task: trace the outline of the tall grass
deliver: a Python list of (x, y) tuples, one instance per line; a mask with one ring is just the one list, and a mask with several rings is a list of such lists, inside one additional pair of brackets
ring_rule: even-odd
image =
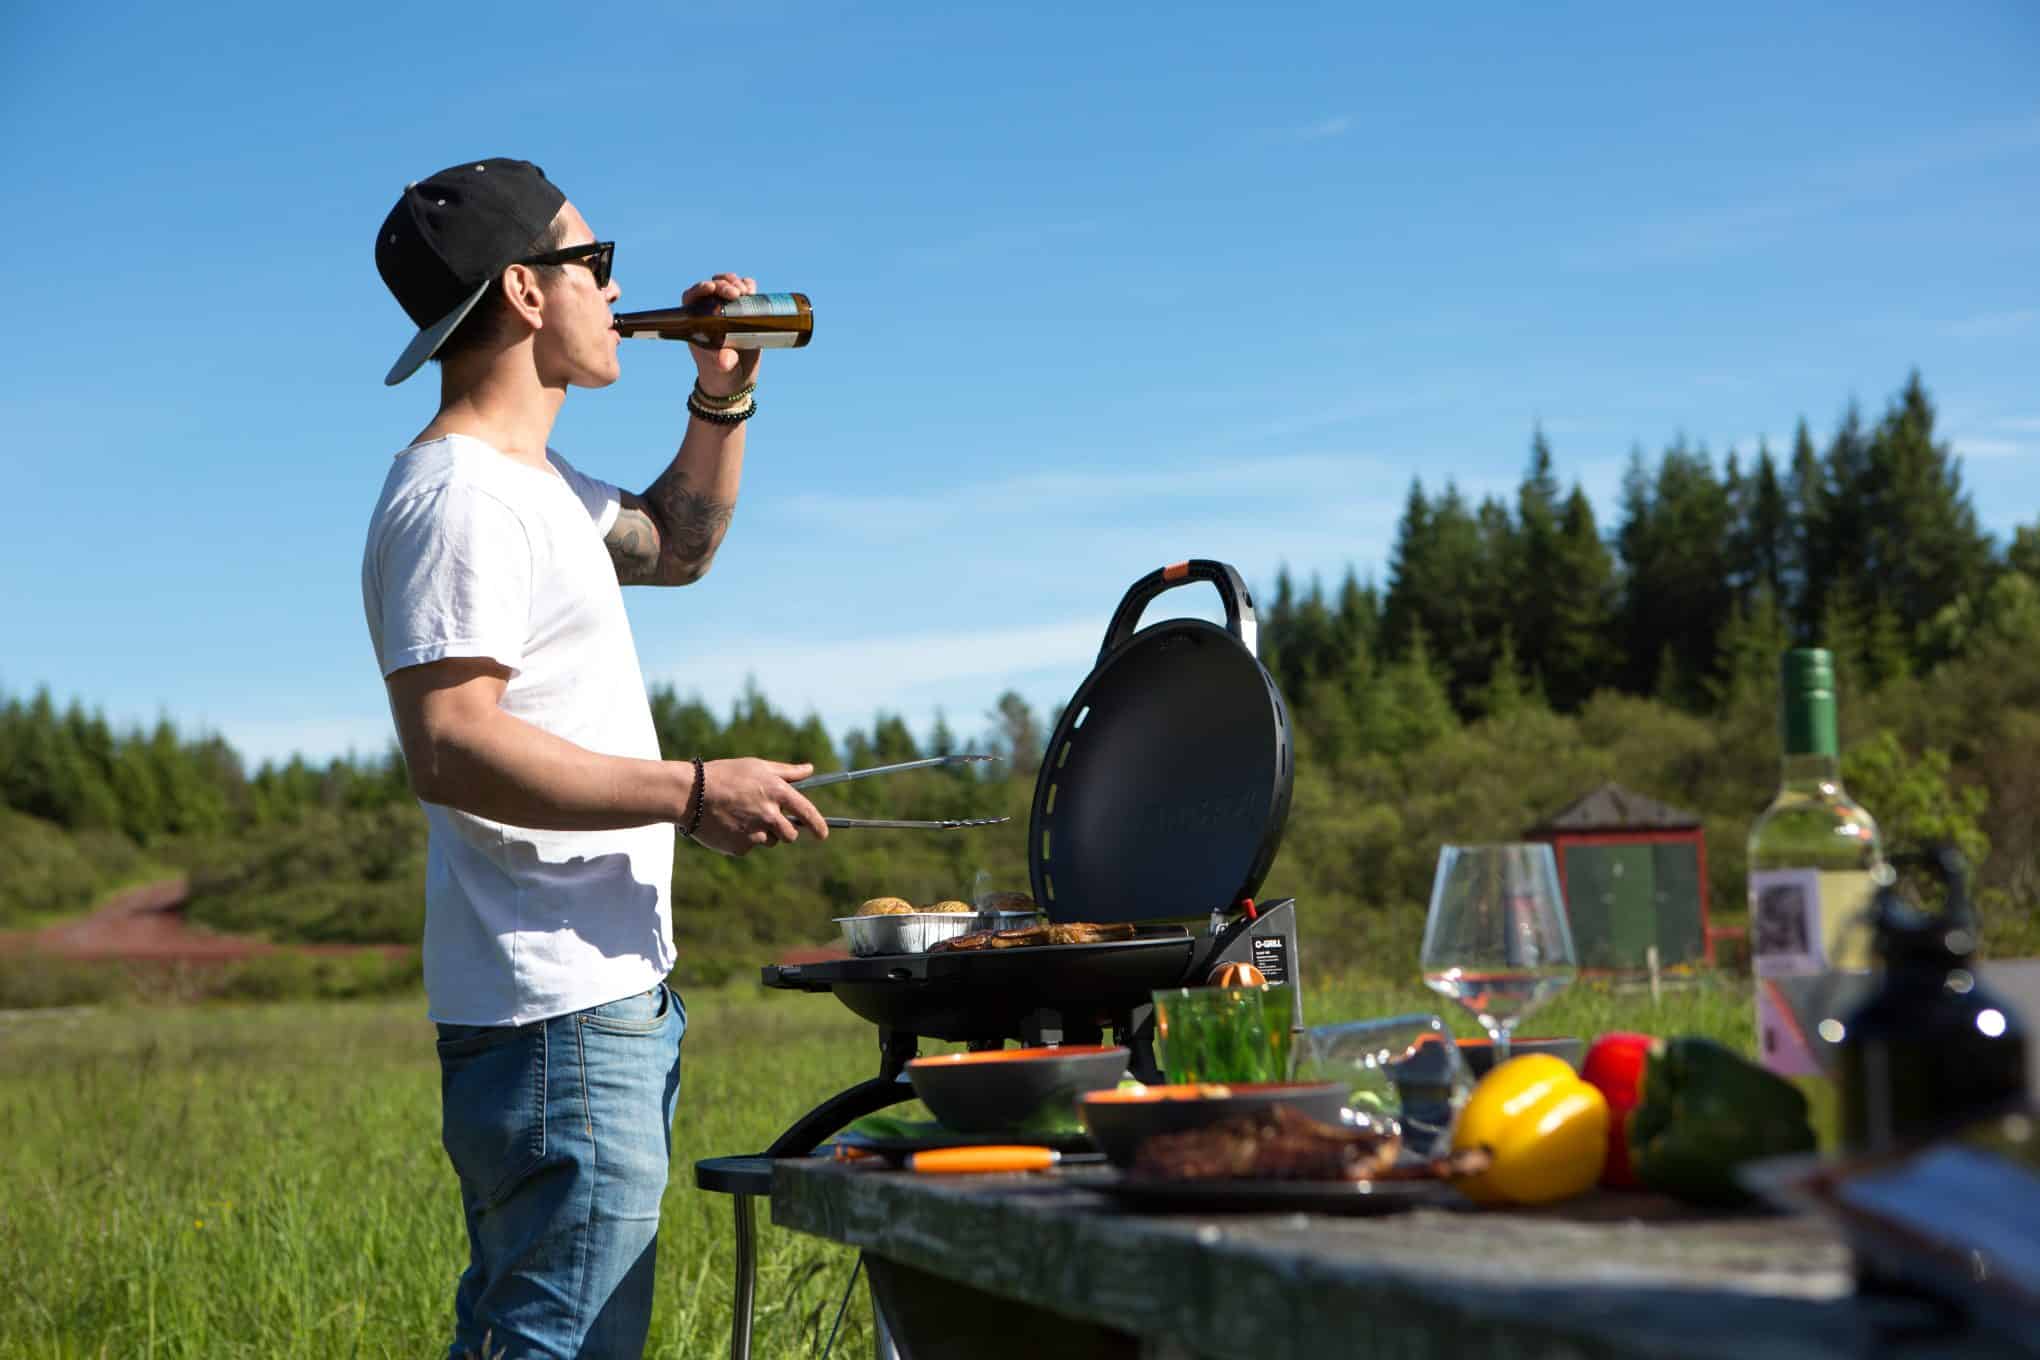
[[(414, 1357), (435, 1354), (450, 1333), (450, 1297), (466, 1256), (456, 1190), (438, 1145), (437, 1069), (420, 999), (170, 1008), (127, 1006), (0, 1016), (0, 1357)], [(736, 986), (693, 995), (649, 1356), (717, 1355), (728, 1345), (733, 1267), (730, 1201), (692, 1188), (693, 1160), (760, 1149), (802, 1110), (876, 1069), (875, 1032), (830, 999)], [(754, 1353), (761, 1357), (813, 1355), (833, 1320), (855, 1258), (851, 1251), (762, 1223)], [(1654, 1010), (1648, 996), (1583, 986), (1551, 1007), (1534, 1030), (1590, 1034), (1613, 1027), (1706, 1032), (1747, 1044), (1748, 992), (1725, 982), (1677, 991)], [(1307, 994), (1312, 1021), (1440, 1007), (1416, 984), (1319, 979)], [(869, 1353), (869, 1309), (860, 1286), (834, 1353)]]

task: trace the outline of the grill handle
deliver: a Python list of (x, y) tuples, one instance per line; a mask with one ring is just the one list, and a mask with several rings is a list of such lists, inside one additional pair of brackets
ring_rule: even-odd
[(1160, 568), (1134, 582), (1114, 612), (1099, 654), (1100, 663), (1133, 635), (1144, 611), (1153, 600), (1168, 590), (1197, 581), (1209, 582), (1217, 589), (1225, 610), (1227, 631), (1253, 655), (1258, 656), (1258, 625), (1251, 598), (1242, 577), (1230, 564), (1212, 559), (1191, 559)]

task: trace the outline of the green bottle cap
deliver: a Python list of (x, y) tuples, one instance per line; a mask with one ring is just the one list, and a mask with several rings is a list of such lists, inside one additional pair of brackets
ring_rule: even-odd
[(1785, 756), (1814, 755), (1837, 756), (1838, 750), (1834, 673), (1831, 652), (1820, 648), (1803, 648), (1787, 651), (1782, 658), (1782, 741)]

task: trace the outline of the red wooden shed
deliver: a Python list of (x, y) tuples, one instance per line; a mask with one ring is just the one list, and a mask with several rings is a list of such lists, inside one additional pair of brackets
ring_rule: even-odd
[(1710, 931), (1706, 845), (1701, 818), (1611, 783), (1603, 784), (1524, 832), (1527, 839), (1552, 843), (1582, 968), (1626, 971), (1647, 968), (1647, 949), (1656, 946), (1661, 967), (1713, 961), (1714, 934)]

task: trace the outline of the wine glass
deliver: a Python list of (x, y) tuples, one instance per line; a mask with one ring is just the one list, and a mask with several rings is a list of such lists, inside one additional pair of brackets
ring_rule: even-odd
[(1292, 1081), (1336, 1082), (1346, 1089), (1345, 1105), (1353, 1122), (1382, 1126), (1391, 1122), (1413, 1156), (1427, 1159), (1448, 1149), (1452, 1125), (1473, 1084), (1452, 1035), (1441, 1019), (1431, 1013), (1404, 1015), (1307, 1027), (1300, 1033), (1291, 1065)]
[(1571, 983), (1577, 975), (1577, 958), (1550, 845), (1532, 843), (1442, 847), (1434, 881), (1420, 959), (1426, 985), (1470, 1010), (1491, 1038), (1495, 1065), (1508, 1060), (1511, 1031), (1522, 1018)]

